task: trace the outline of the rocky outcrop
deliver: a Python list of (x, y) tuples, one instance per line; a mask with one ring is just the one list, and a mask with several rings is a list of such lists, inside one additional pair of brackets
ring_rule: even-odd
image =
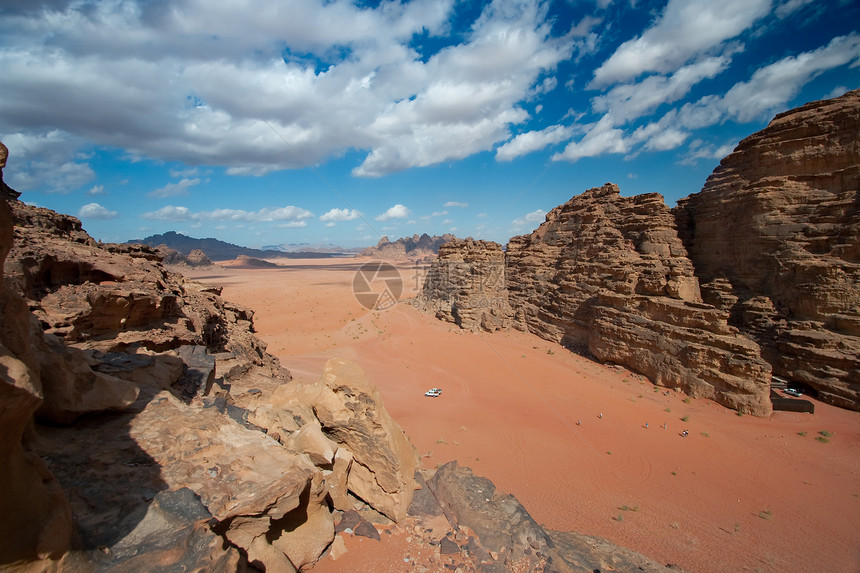
[[(33, 450), (33, 415), (43, 401), (39, 360), (29, 343), (31, 327), (30, 315), (23, 299), (0, 283), (0, 489), (4, 493), (0, 498), (0, 532), (3, 542), (0, 546), (0, 564), (21, 564), (34, 559), (59, 559), (70, 547), (73, 535), (72, 516), (67, 500), (59, 484), (41, 458)], [(4, 261), (10, 249), (13, 235), (12, 214), (5, 201), (0, 200), (0, 261)]]
[(600, 360), (620, 364), (649, 377), (656, 384), (682, 390), (691, 395), (709, 398), (729, 407), (757, 415), (769, 415), (769, 366), (761, 359), (759, 347), (728, 324), (728, 313), (702, 302), (697, 278), (685, 249), (675, 229), (674, 218), (660, 195), (652, 193), (624, 199), (615, 185), (608, 184), (583, 193), (548, 213), (545, 222), (530, 235), (512, 238), (507, 248), (506, 269), (510, 304), (517, 314), (517, 321), (538, 336), (587, 351)]
[(624, 199), (615, 185), (609, 184), (585, 192), (548, 213), (545, 222), (531, 234), (512, 238), (505, 253), (498, 244), (479, 240), (452, 241), (443, 246), (431, 267), (418, 305), (434, 311), (437, 317), (468, 329), (491, 331), (514, 326), (574, 349), (586, 351), (602, 361), (620, 364), (649, 377), (656, 384), (681, 390), (693, 396), (709, 398), (736, 410), (760, 416), (771, 414), (772, 406), (769, 397), (770, 366), (762, 359), (759, 347), (728, 324), (728, 313), (703, 302), (694, 268), (677, 233), (673, 215), (658, 193)]
[(12, 212), (0, 201), (0, 236), (6, 276), (0, 294), (0, 393), (2, 397), (0, 461), (4, 542), (0, 551), (0, 569), (46, 568), (36, 560), (63, 560), (72, 569), (133, 571), (157, 566), (165, 570), (235, 571), (249, 565), (271, 571), (300, 571), (314, 564), (334, 539), (334, 510), (367, 506), (394, 519), (403, 517), (412, 498), (415, 453), (402, 431), (385, 411), (378, 393), (354, 367), (332, 362), (317, 385), (297, 385), (253, 333), (253, 312), (222, 300), (217, 289), (192, 282), (164, 268), (158, 251), (142, 245), (104, 245), (90, 239), (76, 219), (14, 202), (15, 242), (10, 253)]
[(387, 236), (382, 236), (375, 247), (369, 247), (360, 252), (358, 256), (394, 260), (408, 258), (420, 258), (435, 255), (443, 244), (454, 239), (454, 235), (446, 234), (439, 236), (430, 236), (426, 234), (416, 235), (409, 237), (403, 237), (391, 243)]
[[(806, 387), (825, 401), (860, 411), (860, 152), (860, 89), (831, 100), (815, 102), (777, 116), (766, 129), (742, 141), (711, 175), (702, 191), (682, 200), (670, 211), (658, 193), (622, 199), (615, 185), (590, 190), (548, 213), (545, 223), (529, 235), (511, 238), (505, 256), (505, 276), (512, 326), (523, 327), (544, 338), (587, 351), (600, 360), (620, 363), (656, 382), (759, 416), (772, 411), (768, 396), (771, 372)], [(448, 275), (441, 271), (446, 259), (459, 264), (482, 250), (475, 245), (459, 244), (434, 261), (423, 294), (447, 302), (434, 310), (438, 317), (471, 329), (493, 330), (506, 321), (485, 321), (467, 313), (464, 321), (458, 306), (480, 293), (468, 280), (468, 265)]]
[(468, 238), (464, 240), (454, 239), (440, 246), (438, 256), (432, 262), (421, 293), (413, 303), (425, 310), (435, 312), (436, 317), (456, 324), (464, 329), (492, 331), (509, 328), (513, 314), (508, 301), (508, 292), (506, 287), (505, 254), (498, 243)]
[(470, 468), (460, 466), (454, 461), (441, 466), (426, 483), (433, 497), (423, 510), (424, 515), (433, 515), (433, 501), (437, 502), (438, 512), (446, 517), (453, 530), (440, 540), (441, 554), (464, 554), (473, 568), (482, 573), (500, 573), (512, 571), (556, 572), (561, 573), (587, 571), (644, 571), (651, 572), (682, 571), (678, 567), (670, 565), (664, 566), (637, 553), (611, 544), (603, 539), (581, 535), (576, 533), (551, 531), (538, 524), (514, 496), (500, 492), (489, 479), (475, 475)]
[(165, 245), (159, 245), (156, 249), (161, 256), (164, 264), (172, 266), (185, 266), (193, 268), (205, 267), (214, 265), (205, 252), (199, 249), (193, 249), (187, 254), (183, 254)]
[(758, 342), (777, 375), (814, 389), (822, 400), (860, 411), (860, 202), (860, 89), (835, 99), (815, 102), (776, 116), (765, 129), (743, 140), (709, 177), (702, 191), (680, 201), (675, 211), (680, 233), (695, 265), (706, 300), (731, 313), (731, 323)]

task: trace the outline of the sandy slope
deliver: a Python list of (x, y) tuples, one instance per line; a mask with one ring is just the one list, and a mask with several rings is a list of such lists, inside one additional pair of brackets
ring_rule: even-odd
[[(357, 303), (350, 290), (355, 270), (362, 260), (278, 261), (286, 267), (272, 270), (230, 268), (194, 272), (200, 280), (224, 286), (223, 297), (256, 309), (255, 323), (262, 338), (298, 380), (314, 381), (328, 357), (341, 356), (356, 360), (382, 392), (388, 410), (405, 429), (428, 468), (456, 458), (519, 499), (537, 521), (551, 528), (599, 535), (666, 563), (676, 563), (691, 571), (860, 571), (860, 414), (816, 403), (816, 415), (777, 412), (770, 418), (741, 417), (719, 405), (658, 389), (636, 375), (592, 362), (533, 336), (521, 333), (469, 334), (401, 303), (388, 311), (370, 312)], [(322, 563), (317, 569), (331, 571), (371, 567), (396, 571), (404, 543), (382, 545), (364, 539), (337, 563)], [(420, 284), (421, 276), (405, 267), (401, 271), (408, 291)], [(444, 389), (440, 399), (424, 398), (424, 390), (436, 386)], [(819, 430), (833, 433), (828, 443), (816, 442)]]

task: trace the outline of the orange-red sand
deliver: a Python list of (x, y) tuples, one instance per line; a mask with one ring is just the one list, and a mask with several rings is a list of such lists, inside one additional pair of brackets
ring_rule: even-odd
[[(860, 414), (815, 402), (815, 415), (779, 412), (768, 418), (742, 417), (717, 404), (657, 388), (635, 374), (595, 363), (532, 335), (519, 332), (473, 334), (402, 304), (385, 311), (369, 312), (354, 299), (350, 285), (361, 259), (276, 261), (285, 268), (266, 270), (231, 267), (190, 273), (204, 282), (224, 286), (223, 297), (256, 310), (255, 326), (269, 348), (299, 381), (315, 382), (326, 359), (336, 356), (354, 359), (381, 390), (387, 409), (404, 428), (428, 469), (454, 459), (492, 480), (500, 490), (514, 494), (538, 522), (550, 528), (599, 535), (664, 563), (675, 563), (693, 572), (755, 571), (774, 572), (860, 572)], [(404, 540), (383, 537), (383, 543), (357, 538), (348, 541), (349, 552), (335, 563), (326, 557), (317, 567), (319, 571), (408, 570), (402, 559)], [(401, 270), (408, 291), (414, 293), (422, 278), (406, 265)], [(440, 398), (423, 397), (431, 386), (444, 389)], [(821, 430), (832, 434), (827, 443), (815, 440)]]

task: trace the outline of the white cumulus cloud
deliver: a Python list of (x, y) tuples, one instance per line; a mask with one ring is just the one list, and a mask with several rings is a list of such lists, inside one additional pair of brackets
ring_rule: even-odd
[(515, 228), (519, 227), (528, 226), (537, 227), (539, 224), (544, 222), (547, 212), (543, 210), (538, 209), (513, 220), (512, 224)]
[(78, 217), (82, 219), (99, 219), (103, 220), (114, 219), (118, 217), (119, 213), (108, 209), (97, 203), (90, 203), (81, 207), (78, 213)]
[(385, 221), (393, 219), (403, 219), (407, 218), (411, 215), (411, 211), (405, 206), (401, 204), (397, 204), (386, 210), (387, 211), (374, 218), (378, 221)]
[[(462, 36), (452, 34), (450, 22), (458, 5), (454, 0), (383, 1), (374, 7), (342, 0), (275, 3), (258, 0), (242, 2), (176, 0), (169, 3), (129, 0), (80, 4), (52, 0), (22, 4), (0, 19), (3, 114), (0, 123), (3, 134), (56, 134), (75, 149), (96, 145), (125, 150), (130, 158), (177, 161), (188, 167), (174, 172), (192, 182), (196, 166), (223, 165), (231, 175), (254, 175), (321, 163), (352, 149), (366, 154), (354, 175), (373, 177), (412, 167), (432, 165), (486, 151), (509, 138), (510, 127), (528, 118), (521, 102), (553, 87), (555, 67), (575, 52), (591, 48), (580, 42), (594, 22), (582, 20), (569, 34), (553, 34), (547, 4), (539, 0), (492, 0)], [(32, 152), (29, 159), (45, 164), (28, 167), (29, 181), (21, 174), (22, 188), (45, 186), (38, 171), (55, 173), (63, 163)], [(412, 40), (425, 33), (442, 39), (445, 49), (426, 52)], [(152, 191), (155, 197), (172, 197), (187, 191), (191, 184), (179, 182)], [(81, 184), (92, 172), (84, 162), (73, 161), (82, 167), (63, 184)]]
[(663, 12), (652, 25), (639, 36), (624, 43), (595, 71), (590, 87), (597, 88), (637, 78), (645, 72), (669, 73), (701, 55), (720, 49), (725, 42), (736, 37), (749, 28), (758, 20), (770, 12), (772, 0), (722, 0), (718, 2), (711, 0), (670, 0)]
[(361, 217), (361, 213), (357, 210), (353, 209), (339, 208), (333, 208), (321, 216), (320, 217), (320, 221), (328, 221), (332, 222), (337, 221), (349, 221), (357, 219)]
[(556, 144), (569, 139), (573, 135), (573, 130), (570, 126), (554, 125), (542, 130), (526, 132), (518, 135), (512, 140), (499, 147), (496, 153), (496, 161), (510, 161), (520, 156), (536, 151), (540, 150), (550, 145)]

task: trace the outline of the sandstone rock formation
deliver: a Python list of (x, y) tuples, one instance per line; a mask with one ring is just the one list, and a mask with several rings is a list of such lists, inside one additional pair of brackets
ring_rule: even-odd
[[(70, 569), (132, 571), (146, 569), (234, 571), (248, 564), (271, 571), (294, 571), (310, 567), (334, 540), (333, 506), (348, 508), (366, 504), (395, 519), (404, 516), (412, 497), (415, 453), (400, 428), (385, 412), (378, 394), (356, 369), (332, 363), (318, 385), (290, 384), (290, 376), (253, 333), (253, 312), (220, 299), (218, 289), (192, 282), (165, 269), (156, 250), (142, 245), (104, 245), (91, 240), (76, 219), (13, 201), (15, 246), (10, 210), (0, 201), (0, 248), (6, 276), (0, 292), (0, 380), (2, 444), (0, 455), (3, 524), (0, 569), (49, 568), (37, 560), (62, 560)], [(274, 400), (280, 394), (296, 400)]]
[(761, 359), (759, 347), (728, 324), (728, 313), (703, 303), (692, 264), (675, 229), (674, 217), (658, 193), (623, 199), (615, 184), (589, 190), (550, 212), (543, 224), (530, 235), (511, 238), (505, 253), (498, 244), (482, 241), (453, 241), (442, 246), (425, 282), (419, 305), (464, 328), (490, 331), (513, 326), (572, 348), (585, 349), (600, 360), (620, 364), (648, 376), (657, 384), (682, 390), (694, 396), (711, 398), (729, 407), (757, 415), (769, 415), (769, 366)]
[(417, 235), (410, 237), (403, 237), (391, 243), (387, 236), (382, 236), (375, 247), (369, 247), (360, 252), (358, 256), (394, 260), (408, 258), (420, 258), (435, 255), (441, 245), (455, 238), (452, 234), (445, 234), (441, 236), (430, 236), (426, 234)]
[(710, 398), (729, 407), (757, 415), (768, 415), (772, 409), (769, 399), (770, 367), (761, 359), (759, 347), (727, 324), (728, 314), (702, 302), (693, 266), (676, 231), (672, 214), (659, 194), (648, 194), (624, 199), (615, 184), (589, 190), (548, 213), (545, 222), (530, 235), (511, 238), (507, 252), (507, 281), (511, 306), (518, 312), (529, 331), (569, 347), (585, 347), (599, 360), (621, 364), (648, 377), (656, 384), (682, 390), (693, 396)]
[(212, 262), (205, 252), (199, 249), (193, 249), (187, 255), (179, 252), (165, 245), (160, 245), (155, 248), (161, 256), (164, 264), (174, 266), (186, 266), (194, 268), (212, 266)]
[[(652, 381), (759, 416), (770, 413), (769, 386), (771, 372), (812, 389), (824, 401), (860, 411), (860, 150), (860, 89), (831, 100), (816, 102), (777, 116), (766, 129), (746, 139), (717, 168), (702, 190), (669, 209), (657, 193), (622, 199), (615, 185), (590, 190), (549, 212), (545, 223), (529, 235), (511, 238), (504, 256), (507, 307), (495, 317), (470, 309), (468, 302), (482, 294), (472, 278), (482, 276), (469, 261), (500, 257), (500, 247), (473, 242), (454, 242), (432, 264), (420, 306), (427, 308), (426, 298), (445, 302), (432, 308), (438, 317), (470, 329), (494, 330), (509, 324), (649, 376)], [(504, 288), (493, 295), (505, 299)]]
[(422, 292), (414, 304), (428, 311), (432, 309), (438, 318), (452, 322), (465, 329), (493, 331), (509, 327), (513, 313), (509, 305), (505, 274), (505, 254), (497, 243), (486, 241), (477, 241), (470, 239), (454, 239), (440, 246), (438, 256), (432, 262)]
[(814, 102), (775, 117), (765, 129), (743, 140), (709, 177), (702, 191), (679, 202), (676, 212), (679, 230), (693, 261), (707, 301), (731, 313), (731, 322), (759, 343), (775, 374), (815, 389), (822, 400), (860, 411), (860, 202), (860, 89), (831, 100)]
[[(0, 564), (21, 564), (33, 559), (59, 559), (70, 547), (73, 534), (71, 511), (62, 489), (43, 461), (33, 450), (33, 415), (42, 402), (42, 387), (39, 361), (29, 344), (31, 328), (30, 316), (24, 299), (0, 283), (0, 397), (0, 492), (0, 513), (4, 516), (0, 523)], [(12, 245), (12, 214), (5, 201), (0, 200), (0, 261), (4, 261)]]

